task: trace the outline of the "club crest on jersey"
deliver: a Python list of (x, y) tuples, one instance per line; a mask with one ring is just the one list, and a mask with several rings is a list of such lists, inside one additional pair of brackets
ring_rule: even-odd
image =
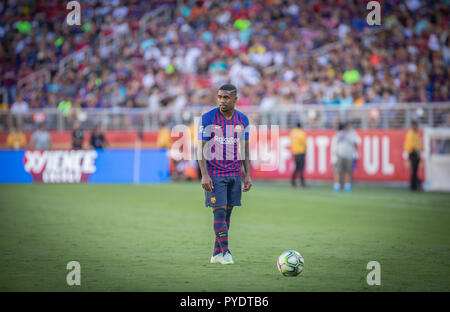
[(216, 198), (215, 197), (211, 197), (211, 203), (214, 203), (212, 204), (216, 203)]
[(240, 125), (237, 125), (235, 128), (236, 133), (237, 132), (241, 132), (243, 129), (244, 128)]

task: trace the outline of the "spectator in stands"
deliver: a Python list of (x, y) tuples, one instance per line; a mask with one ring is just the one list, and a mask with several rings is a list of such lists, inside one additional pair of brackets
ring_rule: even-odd
[(37, 130), (32, 134), (31, 139), (31, 145), (33, 149), (38, 150), (49, 150), (51, 146), (51, 139), (50, 134), (46, 131), (44, 123), (40, 123)]
[(20, 114), (22, 115), (27, 113), (29, 108), (29, 107), (28, 103), (24, 100), (24, 96), (22, 92), (19, 92), (19, 93), (16, 99), (12, 105), (10, 111), (11, 113), (16, 114)]
[(83, 149), (84, 135), (84, 131), (81, 127), (81, 124), (77, 121), (75, 121), (73, 130), (72, 135), (72, 149), (76, 150)]
[(7, 139), (7, 145), (9, 149), (18, 150), (27, 148), (26, 147), (27, 143), (26, 138), (24, 134), (21, 130), (19, 126), (17, 126), (13, 125), (11, 132), (8, 134)]
[(410, 183), (410, 191), (420, 191), (422, 187), (422, 183), (418, 176), (418, 170), (420, 162), (420, 153), (422, 148), (422, 144), (420, 135), (419, 130), (419, 125), (418, 121), (414, 120), (411, 124), (411, 129), (407, 133), (405, 139), (404, 146), (405, 156), (409, 158), (410, 166), (411, 170)]
[[(209, 105), (213, 100), (207, 90), (214, 84), (229, 81), (238, 85), (245, 95), (239, 105), (250, 105), (265, 108), (282, 105), (326, 103), (342, 109), (376, 103), (387, 103), (390, 108), (401, 102), (450, 101), (447, 83), (449, 79), (449, 55), (448, 5), (443, 1), (407, 1), (420, 4), (411, 6), (395, 0), (385, 0), (383, 6), (383, 27), (369, 27), (362, 18), (368, 14), (364, 1), (243, 1), (171, 1), (168, 5), (168, 13), (145, 21), (142, 15), (161, 5), (161, 1), (92, 1), (82, 6), (83, 27), (70, 27), (63, 23), (65, 9), (58, 1), (5, 1), (0, 27), (5, 30), (0, 38), (3, 46), (11, 47), (1, 52), (0, 63), (9, 105), (16, 100), (17, 84), (25, 83), (31, 107), (49, 107), (77, 96), (82, 108), (128, 107), (148, 106), (153, 112), (164, 106), (173, 112), (187, 106)], [(74, 56), (74, 62), (60, 62), (65, 56)], [(33, 73), (37, 79), (21, 80)], [(110, 35), (115, 40), (104, 40)]]
[(94, 149), (102, 149), (108, 146), (108, 143), (105, 136), (101, 130), (100, 127), (100, 125), (96, 125), (93, 130), (91, 134), (90, 141), (90, 146)]

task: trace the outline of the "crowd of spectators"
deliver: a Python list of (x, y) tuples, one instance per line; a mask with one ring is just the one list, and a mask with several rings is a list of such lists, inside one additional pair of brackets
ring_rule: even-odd
[[(69, 26), (65, 23), (66, 1), (42, 1), (8, 0), (0, 2), (0, 46), (1, 84), (7, 95), (3, 108), (21, 112), (36, 108), (57, 107), (63, 110), (73, 108), (99, 108), (142, 107), (156, 112), (162, 107), (171, 107), (176, 110), (191, 106), (210, 105), (215, 102), (214, 86), (230, 81), (239, 88), (239, 106), (258, 106), (265, 112), (282, 105), (303, 104), (317, 104), (338, 105), (345, 108), (382, 102), (390, 107), (402, 102), (446, 102), (450, 100), (449, 93), (450, 54), (449, 43), (449, 0), (381, 0), (381, 26), (369, 26), (366, 21), (367, 14), (366, 1), (355, 0), (349, 1), (340, 0), (190, 1), (89, 0), (81, 1), (81, 26)], [(30, 83), (17, 90), (18, 80), (42, 68), (50, 73), (47, 83)], [(141, 30), (139, 22), (144, 14), (163, 5), (167, 6), (168, 14), (150, 19)], [(58, 65), (62, 58), (86, 47), (86, 52), (78, 54), (76, 61), (69, 63), (60, 71)], [(120, 34), (114, 43), (101, 39), (112, 33)]]

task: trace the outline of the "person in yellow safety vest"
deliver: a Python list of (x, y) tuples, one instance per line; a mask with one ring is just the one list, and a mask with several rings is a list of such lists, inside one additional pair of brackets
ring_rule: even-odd
[(408, 157), (410, 162), (411, 172), (410, 183), (410, 187), (411, 191), (420, 191), (422, 188), (422, 183), (418, 176), (418, 170), (420, 162), (420, 152), (422, 149), (422, 144), (420, 135), (419, 130), (419, 126), (418, 122), (414, 120), (411, 125), (411, 129), (407, 133), (405, 138), (404, 147), (404, 151), (405, 158)]
[(307, 138), (306, 133), (302, 130), (301, 123), (297, 123), (297, 127), (292, 130), (290, 134), (291, 144), (291, 151), (294, 157), (295, 164), (295, 168), (292, 174), (291, 183), (293, 187), (296, 187), (296, 180), (298, 173), (300, 176), (300, 180), (302, 187), (306, 187), (303, 170), (304, 171), (305, 158), (306, 148), (306, 142)]
[(171, 132), (169, 128), (167, 127), (166, 123), (162, 123), (162, 124), (157, 136), (157, 148), (159, 148), (170, 149), (172, 144), (171, 136)]
[(27, 141), (25, 136), (18, 126), (13, 125), (12, 130), (8, 135), (7, 138), (7, 145), (9, 149), (19, 150), (22, 149), (26, 148)]

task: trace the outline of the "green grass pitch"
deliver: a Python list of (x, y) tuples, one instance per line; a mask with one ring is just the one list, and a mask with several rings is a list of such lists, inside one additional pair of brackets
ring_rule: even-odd
[[(228, 266), (209, 263), (213, 245), (212, 212), (204, 204), (203, 193), (199, 183), (172, 183), (161, 185), (0, 185), (0, 291), (313, 291), (450, 291), (450, 195), (443, 193), (411, 193), (406, 190), (375, 186), (355, 186), (353, 193), (332, 193), (330, 185), (312, 186), (306, 190), (295, 190), (282, 183), (261, 183), (256, 183), (250, 192), (243, 195), (243, 206), (235, 208), (231, 219), (230, 246), (236, 264)], [(292, 278), (283, 277), (276, 268), (277, 256), (287, 249), (299, 250), (305, 260), (305, 268), (300, 276)], [(370, 286), (366, 284), (367, 263), (373, 260), (381, 264), (381, 286)], [(74, 260), (81, 264), (81, 286), (66, 285), (67, 263)]]

